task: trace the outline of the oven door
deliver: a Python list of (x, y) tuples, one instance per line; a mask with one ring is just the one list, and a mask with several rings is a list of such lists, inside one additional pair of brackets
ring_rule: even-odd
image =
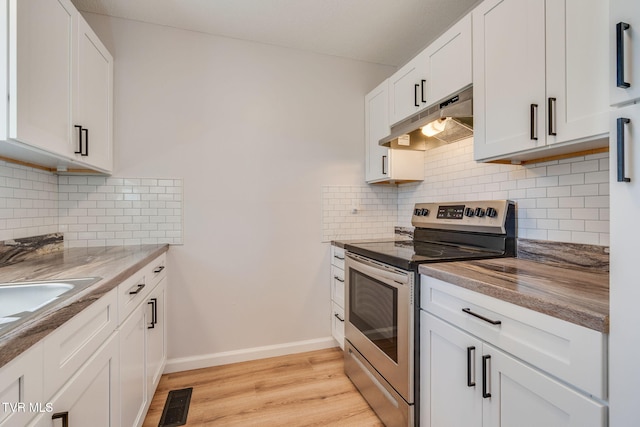
[(413, 317), (414, 273), (409, 271), (398, 269), (352, 253), (347, 253), (345, 265), (345, 321), (345, 337), (358, 351), (409, 404), (413, 403)]

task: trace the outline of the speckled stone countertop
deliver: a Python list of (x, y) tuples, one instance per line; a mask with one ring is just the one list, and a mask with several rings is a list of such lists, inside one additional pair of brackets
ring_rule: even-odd
[(500, 258), (496, 259), (426, 264), (419, 266), (420, 273), (475, 291), (601, 332), (608, 333), (609, 327), (609, 274), (605, 271), (584, 270), (557, 266), (534, 261), (516, 258)]
[(0, 282), (78, 278), (91, 276), (103, 278), (89, 287), (49, 308), (39, 316), (0, 336), (0, 368), (46, 336), (58, 327), (118, 285), (154, 259), (168, 250), (169, 246), (165, 245), (152, 245), (82, 248), (74, 248), (46, 255), (0, 268)]

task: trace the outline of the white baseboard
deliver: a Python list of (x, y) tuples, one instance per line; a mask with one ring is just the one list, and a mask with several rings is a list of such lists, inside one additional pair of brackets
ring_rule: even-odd
[(336, 347), (337, 343), (333, 337), (325, 337), (316, 339), (259, 347), (196, 356), (171, 359), (168, 360), (163, 373), (170, 373), (203, 368), (272, 357), (305, 352), (329, 348)]

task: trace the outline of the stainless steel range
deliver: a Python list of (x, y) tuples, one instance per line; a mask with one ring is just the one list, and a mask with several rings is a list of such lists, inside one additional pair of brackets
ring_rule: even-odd
[(416, 426), (418, 422), (417, 410), (419, 399), (419, 324), (414, 320), (419, 319), (419, 265), (425, 263), (516, 256), (516, 224), (514, 203), (507, 200), (434, 203), (420, 203), (415, 205), (412, 222), (415, 228), (413, 240), (371, 242), (346, 244), (345, 279), (345, 321), (345, 371), (386, 426)]

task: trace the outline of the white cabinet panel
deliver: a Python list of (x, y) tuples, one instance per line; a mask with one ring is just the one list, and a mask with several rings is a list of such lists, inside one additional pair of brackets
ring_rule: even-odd
[(147, 374), (145, 368), (146, 361), (145, 346), (146, 317), (145, 315), (146, 305), (138, 307), (119, 329), (120, 350), (120, 373), (121, 395), (121, 413), (120, 426), (139, 426), (144, 419), (146, 406), (148, 400), (147, 393)]
[(427, 73), (427, 64), (428, 62), (425, 50), (401, 68), (389, 78), (389, 122), (392, 126), (428, 106), (426, 96), (426, 86), (428, 78)]
[(166, 307), (167, 295), (166, 280), (164, 277), (161, 281), (150, 295), (147, 301), (146, 323), (147, 359), (146, 365), (148, 400), (151, 401), (154, 393), (164, 369), (166, 363), (167, 353), (167, 326)]
[(390, 133), (389, 120), (389, 109), (388, 80), (385, 81), (365, 96), (365, 157), (366, 161), (365, 180), (369, 182), (387, 178), (388, 172), (384, 163), (388, 154), (389, 148), (378, 145), (378, 141)]
[(24, 425), (38, 413), (32, 410), (31, 405), (44, 405), (43, 380), (43, 359), (44, 355), (42, 343), (38, 343), (0, 369), (0, 406), (0, 427), (11, 427)]
[(607, 87), (605, 83), (607, 74), (607, 4), (598, 0), (527, 0), (486, 0), (473, 11), (474, 139), (474, 156), (476, 160), (526, 160), (590, 149), (606, 147), (607, 127)]

